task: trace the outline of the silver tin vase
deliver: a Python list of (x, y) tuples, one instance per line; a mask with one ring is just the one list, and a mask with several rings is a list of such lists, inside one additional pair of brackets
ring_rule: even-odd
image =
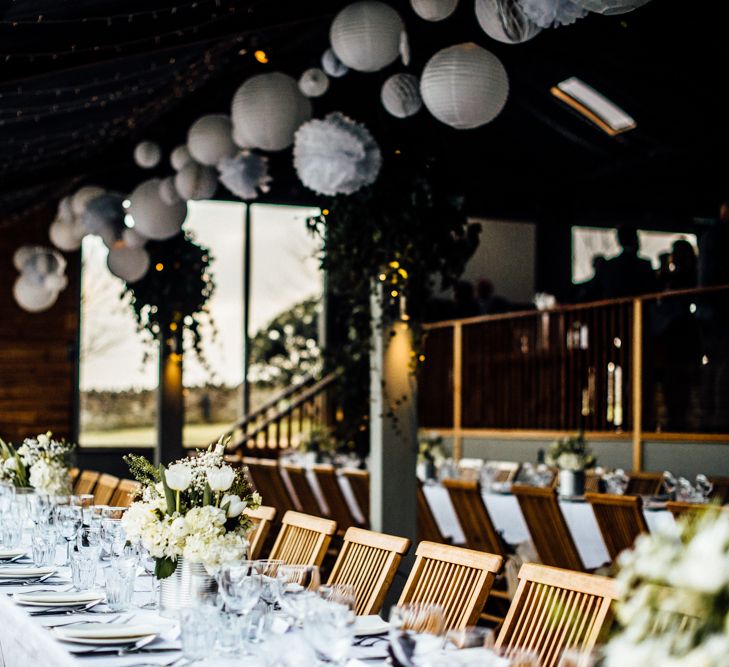
[(561, 470), (559, 474), (559, 496), (570, 497), (582, 496), (585, 492), (585, 472), (581, 471)]
[(159, 601), (160, 615), (168, 617), (175, 617), (179, 609), (192, 606), (192, 579), (193, 575), (207, 577), (212, 586), (214, 578), (208, 574), (203, 564), (190, 562), (179, 556), (177, 566), (172, 575), (160, 581)]

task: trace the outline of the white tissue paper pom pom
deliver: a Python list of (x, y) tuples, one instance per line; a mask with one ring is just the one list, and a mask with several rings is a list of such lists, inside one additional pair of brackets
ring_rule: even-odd
[(322, 68), (327, 75), (334, 78), (339, 78), (345, 75), (349, 70), (349, 68), (341, 62), (332, 49), (330, 47), (322, 56), (321, 62)]
[(319, 68), (311, 68), (304, 71), (299, 80), (298, 85), (301, 92), (307, 97), (318, 97), (326, 93), (329, 87), (329, 80), (325, 72)]
[(572, 24), (577, 20), (586, 16), (588, 12), (582, 7), (571, 0), (519, 0), (522, 9), (528, 18), (541, 28), (546, 28), (564, 26)]
[(133, 155), (135, 163), (140, 167), (146, 169), (150, 169), (156, 167), (160, 162), (162, 154), (160, 147), (157, 143), (150, 141), (142, 141), (135, 147)]
[(258, 195), (258, 191), (267, 192), (272, 179), (268, 172), (268, 161), (266, 157), (244, 150), (234, 157), (227, 158), (218, 163), (219, 180), (231, 192), (244, 200), (255, 199)]

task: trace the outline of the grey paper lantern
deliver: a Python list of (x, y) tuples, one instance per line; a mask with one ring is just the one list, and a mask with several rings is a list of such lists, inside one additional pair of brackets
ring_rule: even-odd
[(73, 212), (70, 195), (62, 198), (59, 202), (57, 210), (56, 219), (58, 219), (69, 223), (73, 222), (76, 216)]
[(492, 121), (503, 109), (508, 96), (508, 76), (500, 60), (490, 52), (473, 43), (464, 43), (441, 50), (428, 61), (421, 76), (420, 89), (424, 104), (438, 120), (456, 129), (471, 129)]
[(150, 141), (142, 141), (135, 147), (133, 156), (136, 165), (144, 169), (151, 169), (157, 166), (161, 160), (162, 154), (160, 147), (157, 143)]
[(327, 75), (334, 78), (338, 78), (344, 76), (349, 70), (349, 68), (341, 62), (330, 47), (323, 55), (321, 60), (322, 68)]
[(381, 101), (385, 109), (392, 115), (398, 118), (405, 118), (416, 114), (422, 106), (422, 100), (419, 89), (419, 82), (417, 77), (411, 74), (399, 73), (388, 78), (383, 85), (381, 91)]
[(101, 195), (105, 194), (106, 190), (97, 186), (82, 186), (71, 198), (71, 209), (75, 217), (81, 217), (85, 211), (87, 204), (93, 199)]
[(84, 234), (82, 230), (72, 222), (70, 223), (60, 219), (56, 219), (49, 228), (49, 238), (52, 244), (59, 249), (65, 252), (73, 252), (78, 250), (81, 246)]
[(511, 44), (525, 42), (531, 39), (541, 32), (541, 28), (531, 21), (524, 13), (518, 0), (475, 0), (475, 10), (477, 21), (486, 34), (498, 41)]
[(225, 114), (211, 114), (200, 117), (189, 129), (187, 139), (188, 150), (193, 159), (206, 166), (215, 166), (221, 160), (235, 154), (237, 150), (232, 138), (232, 124), (229, 116)]
[(579, 5), (588, 11), (606, 15), (615, 15), (630, 12), (648, 3), (651, 0), (573, 0)]
[(140, 184), (130, 195), (130, 206), (128, 210), (135, 223), (134, 228), (136, 232), (149, 239), (163, 240), (174, 236), (179, 232), (187, 214), (187, 203), (181, 200), (173, 205), (169, 205), (162, 201), (159, 195), (159, 179), (150, 179)]
[(300, 91), (307, 97), (318, 97), (325, 94), (329, 87), (329, 80), (325, 72), (318, 68), (311, 68), (304, 71), (300, 78), (298, 83)]
[(311, 117), (311, 102), (300, 92), (297, 82), (291, 77), (280, 72), (273, 72), (252, 77), (239, 87), (232, 100), (232, 115), (235, 142), (242, 148), (257, 148), (267, 151), (274, 151), (286, 149), (293, 141), (294, 134), (300, 125)]
[(159, 192), (160, 197), (165, 204), (172, 205), (182, 200), (176, 188), (174, 176), (168, 176), (160, 181)]
[(129, 248), (140, 248), (144, 246), (147, 240), (144, 236), (141, 235), (132, 228), (125, 228), (122, 233), (122, 240), (125, 246)]
[(109, 271), (114, 275), (129, 283), (136, 282), (145, 276), (150, 266), (150, 257), (147, 251), (142, 247), (137, 248), (120, 246), (111, 248), (108, 253), (107, 264)]
[(400, 53), (400, 41), (404, 26), (401, 16), (390, 6), (378, 0), (364, 0), (348, 5), (337, 14), (330, 28), (330, 41), (332, 49), (341, 62), (353, 70), (364, 72), (375, 72), (394, 62)]
[(193, 159), (189, 152), (187, 145), (181, 145), (172, 150), (170, 157), (170, 163), (175, 171), (179, 171)]
[(120, 237), (124, 224), (125, 211), (123, 207), (124, 196), (112, 193), (105, 193), (89, 201), (81, 218), (81, 223), (87, 233), (101, 236), (106, 244), (110, 245)]
[(183, 200), (202, 200), (212, 198), (217, 188), (217, 179), (215, 171), (210, 167), (199, 164), (195, 162), (191, 162), (182, 169), (175, 177), (175, 186), (178, 193)]
[(13, 264), (17, 271), (22, 273), (24, 271), (25, 267), (35, 252), (35, 247), (33, 246), (25, 245), (18, 248), (13, 255)]
[(458, 4), (458, 0), (410, 0), (411, 5), (416, 14), (427, 21), (435, 22), (443, 20), (449, 17), (455, 10)]
[(13, 286), (13, 294), (16, 301), (21, 308), (32, 313), (36, 313), (44, 311), (50, 308), (56, 301), (58, 296), (58, 292), (47, 288), (42, 284), (38, 284), (25, 274), (18, 276)]

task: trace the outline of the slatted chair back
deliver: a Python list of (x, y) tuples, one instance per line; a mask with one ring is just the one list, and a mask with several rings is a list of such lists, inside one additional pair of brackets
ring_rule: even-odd
[(288, 511), (295, 511), (296, 507), (282, 478), (276, 461), (264, 459), (257, 459), (244, 457), (243, 462), (248, 469), (248, 474), (253, 484), (267, 505), (275, 507), (279, 516)]
[(722, 507), (712, 504), (692, 503), (677, 501), (670, 501), (666, 503), (666, 508), (673, 516), (675, 520), (691, 517), (691, 519), (699, 518), (704, 515), (707, 511), (712, 512), (720, 512)]
[(605, 544), (611, 559), (615, 560), (622, 551), (632, 548), (636, 538), (641, 534), (648, 533), (649, 531), (642, 509), (642, 499), (638, 496), (586, 493), (585, 498), (591, 505)]
[(351, 468), (345, 468), (340, 473), (348, 479), (355, 499), (364, 518), (369, 520), (370, 512), (370, 480), (369, 471)]
[(498, 483), (512, 482), (516, 480), (521, 464), (517, 462), (509, 461), (498, 461), (490, 460), (486, 464), (497, 471), (494, 481)]
[(101, 474), (94, 488), (94, 505), (109, 505), (119, 484), (120, 481), (118, 477), (106, 473)]
[(256, 510), (247, 509), (243, 512), (251, 519), (255, 526), (249, 537), (249, 559), (254, 560), (259, 559), (265, 543), (270, 531), (271, 526), (275, 519), (276, 513), (276, 508), (262, 505)]
[(467, 548), (507, 557), (504, 543), (495, 528), (484, 502), (481, 492), (480, 483), (473, 481), (446, 479), (442, 483), (447, 490), (465, 537)]
[(546, 565), (579, 571), (585, 571), (584, 566), (559, 505), (555, 489), (516, 485), (512, 489), (512, 493), (517, 497), (524, 519), (541, 562)]
[(721, 477), (711, 476), (709, 479), (713, 486), (710, 496), (712, 500), (720, 502), (722, 505), (729, 504), (729, 477)]
[(78, 478), (80, 473), (80, 469), (77, 467), (74, 467), (70, 468), (68, 473), (70, 481), (72, 486), (74, 486)]
[(651, 496), (660, 494), (663, 484), (663, 472), (633, 472), (628, 475), (628, 484), (624, 494), (634, 496), (640, 495), (647, 496)]
[(350, 527), (358, 524), (353, 515), (340, 486), (334, 467), (328, 464), (319, 464), (312, 467), (322, 493), (329, 510), (328, 516), (336, 522), (340, 531), (344, 531)]
[(445, 543), (446, 541), (435, 519), (422, 487), (422, 483), (418, 479), (417, 484), (416, 529), (418, 542), (427, 541), (441, 543)]
[(534, 652), (538, 654), (541, 667), (557, 667), (565, 649), (574, 648), (587, 654), (605, 634), (612, 619), (611, 603), (619, 597), (615, 580), (605, 577), (564, 570), (526, 562), (520, 570), (517, 590), (497, 639), (496, 646), (505, 652), (506, 657), (518, 651)]
[(281, 464), (281, 466), (288, 476), (289, 480), (298, 499), (300, 508), (303, 513), (314, 515), (322, 515), (322, 510), (315, 496), (308, 478), (307, 477), (306, 469), (301, 466), (290, 464)]
[(137, 495), (141, 494), (141, 484), (134, 480), (126, 479), (122, 479), (119, 483), (110, 501), (110, 505), (114, 507), (129, 507)]
[(676, 595), (674, 589), (665, 586), (653, 585), (651, 593), (652, 604), (654, 608), (648, 630), (649, 636), (658, 636), (675, 633), (692, 633), (704, 619), (700, 608), (693, 597), (684, 598)]
[(329, 584), (352, 584), (356, 592), (356, 615), (371, 615), (380, 613), (386, 595), (392, 583), (402, 558), (407, 552), (411, 543), (409, 539), (370, 531), (351, 526), (344, 535), (343, 544), (328, 581)]
[(398, 604), (417, 603), (436, 604), (444, 608), (446, 629), (460, 629), (476, 624), (492, 586), (495, 576), (501, 569), (503, 562), (502, 556), (431, 542), (420, 542), (416, 552), (416, 560), (403, 590)]
[(585, 470), (585, 493), (601, 493), (600, 484), (601, 480), (601, 476), (593, 470)]
[(79, 495), (92, 493), (96, 485), (101, 473), (95, 471), (83, 470), (79, 475), (74, 486), (74, 494)]
[(297, 565), (321, 565), (332, 537), (336, 533), (337, 525), (335, 521), (287, 510), (283, 517), (280, 530), (271, 551), (270, 558), (283, 560), (286, 564)]

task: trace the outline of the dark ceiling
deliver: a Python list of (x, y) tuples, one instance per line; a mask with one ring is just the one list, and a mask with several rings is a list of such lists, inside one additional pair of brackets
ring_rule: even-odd
[[(316, 116), (338, 109), (369, 126), (387, 156), (400, 149), (417, 159), (433, 156), (447, 164), (454, 188), (465, 195), (473, 213), (558, 221), (610, 222), (631, 217), (657, 227), (683, 227), (692, 217), (713, 215), (718, 201), (729, 196), (726, 160), (729, 138), (725, 93), (729, 48), (725, 35), (729, 10), (713, 0), (654, 0), (636, 12), (618, 17), (589, 16), (570, 27), (544, 31), (525, 45), (503, 45), (481, 32), (473, 13), (473, 0), (462, 0), (455, 15), (432, 25), (416, 16), (406, 0), (390, 0), (407, 22), (413, 56), (409, 69), (397, 64), (375, 74), (353, 73), (333, 81), (329, 93), (313, 102)], [(188, 125), (204, 112), (227, 111), (234, 91), (251, 74), (278, 68), (297, 77), (305, 68), (316, 65), (328, 44), (328, 24), (347, 0), (143, 0), (13, 0), (0, 2), (0, 208), (6, 216), (56, 197), (83, 181), (126, 190), (150, 175), (133, 165), (132, 148), (142, 137), (157, 140), (168, 150), (183, 142)], [(379, 104), (379, 88), (387, 75), (405, 69), (417, 73), (436, 50), (462, 41), (475, 41), (501, 57), (510, 76), (510, 97), (504, 112), (491, 124), (473, 131), (455, 131), (437, 122), (425, 109), (406, 121), (390, 117)], [(575, 74), (618, 103), (637, 120), (638, 129), (610, 138), (550, 96), (549, 87)], [(274, 187), (269, 197), (279, 201), (311, 201), (315, 198), (295, 179), (289, 150), (270, 156)], [(270, 62), (263, 66), (251, 56), (256, 47), (266, 50)], [(158, 173), (170, 173), (166, 160)]]

